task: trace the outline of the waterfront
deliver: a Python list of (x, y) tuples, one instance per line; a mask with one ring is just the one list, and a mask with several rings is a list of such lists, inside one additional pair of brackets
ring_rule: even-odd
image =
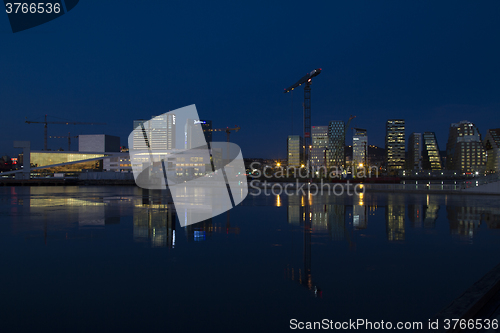
[(306, 322), (327, 318), (338, 321), (361, 318), (376, 321), (427, 321), (500, 262), (500, 206), (495, 196), (470, 196), (435, 194), (367, 193), (362, 196), (249, 196), (242, 204), (228, 213), (186, 228), (179, 228), (167, 197), (158, 192), (144, 192), (136, 187), (8, 187), (0, 188), (0, 239), (3, 267), (1, 277), (1, 319), (6, 330), (31, 331), (45, 330), (110, 331), (132, 330), (185, 331), (210, 329), (218, 331), (287, 331), (292, 317)]

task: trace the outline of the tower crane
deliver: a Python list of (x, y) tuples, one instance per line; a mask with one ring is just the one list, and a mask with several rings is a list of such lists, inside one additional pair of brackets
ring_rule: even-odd
[(227, 136), (227, 142), (230, 142), (230, 133), (231, 131), (238, 132), (241, 128), (238, 126), (233, 127), (235, 128), (229, 128), (229, 127), (221, 129), (207, 129), (203, 131), (216, 132), (225, 132)]
[(68, 141), (68, 151), (71, 151), (71, 138), (78, 138), (78, 136), (72, 136), (71, 137), (70, 132), (68, 132), (68, 136), (49, 136), (49, 138), (62, 138), (66, 139), (67, 137)]
[(44, 150), (48, 150), (47, 145), (47, 137), (48, 139), (47, 132), (47, 125), (49, 124), (53, 124), (74, 125), (106, 125), (106, 123), (88, 122), (84, 122), (64, 121), (47, 121), (47, 115), (45, 115), (44, 121), (30, 121), (26, 118), (25, 122), (29, 124), (44, 124)]
[[(229, 145), (230, 141), (230, 135), (231, 131), (238, 132), (241, 128), (238, 126), (236, 124), (234, 128), (229, 128), (229, 127), (221, 129), (205, 129), (204, 132), (225, 132), (227, 137), (227, 158), (229, 161), (230, 151)], [(212, 169), (215, 170), (214, 166), (213, 161), (211, 161), (212, 165)], [(225, 173), (224, 169), (223, 168), (223, 173)], [(210, 149), (210, 143), (208, 143)]]
[(303, 84), (305, 84), (304, 91), (304, 134), (305, 154), (305, 158), (306, 164), (309, 159), (309, 148), (311, 145), (311, 88), (312, 78), (320, 74), (322, 69), (319, 68), (312, 71), (304, 76), (298, 81), (294, 84), (284, 90), (284, 93), (287, 93), (293, 90)]

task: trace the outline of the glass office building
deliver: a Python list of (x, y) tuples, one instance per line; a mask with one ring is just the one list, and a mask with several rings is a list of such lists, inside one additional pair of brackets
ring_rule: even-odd
[(422, 166), (424, 170), (441, 170), (442, 168), (441, 158), (439, 148), (437, 141), (436, 136), (434, 132), (424, 132), (423, 137), (423, 147), (422, 162)]
[(343, 121), (330, 121), (328, 128), (328, 143), (329, 149), (327, 153), (328, 159), (328, 168), (336, 167), (340, 167), (345, 168), (345, 125)]
[(489, 172), (500, 172), (500, 128), (498, 129), (492, 129), (488, 130), (484, 140), (484, 146), (486, 150), (487, 154), (487, 158), (486, 169)]
[(447, 154), (446, 165), (447, 169), (460, 171), (462, 173), (481, 173), (485, 171), (486, 165), (486, 154), (481, 137), (477, 127), (472, 123), (468, 121), (462, 121), (458, 123), (452, 123), (450, 127), (449, 136), (447, 144)]
[(328, 126), (312, 126), (312, 140), (311, 161), (311, 165), (315, 167), (326, 167), (325, 162), (325, 154), (328, 148)]
[(367, 132), (365, 129), (355, 128), (355, 133), (353, 137), (353, 164), (358, 167), (367, 165), (367, 152), (368, 146), (367, 139)]
[(422, 133), (412, 133), (409, 138), (408, 151), (408, 164), (407, 169), (412, 170), (418, 170), (422, 169), (421, 159), (422, 159)]
[(287, 145), (288, 167), (299, 167), (304, 164), (304, 145), (302, 136), (297, 135), (289, 135), (287, 141)]
[(399, 170), (403, 170), (405, 166), (405, 119), (391, 119), (387, 120), (386, 127), (386, 136), (385, 140), (386, 148), (386, 166), (388, 174), (397, 174)]
[[(150, 120), (134, 120), (133, 125), (134, 129), (141, 126), (144, 126), (144, 131), (134, 131), (133, 144), (133, 149), (148, 149), (148, 143), (151, 150), (168, 150), (176, 148), (176, 115), (169, 113), (154, 117)], [(145, 131), (148, 140), (147, 142), (144, 136)]]

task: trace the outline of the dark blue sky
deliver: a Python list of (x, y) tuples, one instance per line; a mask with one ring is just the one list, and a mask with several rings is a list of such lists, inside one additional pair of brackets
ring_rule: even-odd
[[(351, 125), (368, 129), (370, 144), (384, 145), (385, 121), (390, 118), (406, 118), (407, 132), (437, 131), (440, 149), (444, 151), (450, 123), (466, 119), (476, 123), (483, 135), (487, 129), (500, 127), (500, 1), (429, 1), (407, 2), (385, 1), (316, 2), (306, 1), (269, 2), (213, 1), (178, 1), (86, 0), (62, 17), (36, 28), (12, 34), (6, 14), (0, 15), (1, 52), (0, 57), (0, 96), (3, 121), (0, 136), (0, 154), (13, 154), (19, 152), (11, 147), (14, 139), (31, 140), (33, 149), (43, 149), (43, 125), (25, 125), (24, 119), (42, 119), (44, 114), (76, 121), (107, 122), (108, 126), (77, 126), (49, 125), (49, 135), (103, 133), (120, 136), (124, 145), (134, 119), (144, 119), (191, 104), (196, 104), (200, 117), (212, 120), (214, 127), (241, 126), (241, 131), (230, 138), (240, 145), (246, 157), (286, 158), (286, 136), (291, 133), (292, 106), (291, 95), (282, 91), (312, 69), (320, 67), (324, 70), (312, 83), (312, 125), (326, 125), (331, 120), (348, 120), (350, 113), (358, 116)], [(293, 102), (294, 133), (302, 133), (302, 112), (303, 88), (294, 91)], [(49, 149), (66, 148), (66, 140), (49, 139)], [(218, 135), (215, 140), (225, 140), (224, 135)]]

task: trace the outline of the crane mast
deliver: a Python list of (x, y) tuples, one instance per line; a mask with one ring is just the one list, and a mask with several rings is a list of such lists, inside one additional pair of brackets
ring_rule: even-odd
[(312, 78), (320, 74), (322, 69), (319, 68), (314, 70), (307, 74), (294, 84), (288, 88), (284, 90), (284, 93), (287, 93), (293, 90), (303, 84), (305, 84), (304, 91), (304, 134), (303, 132), (304, 137), (305, 159), (306, 165), (309, 160), (309, 153), (311, 145), (311, 88)]
[(311, 78), (306, 83), (304, 89), (304, 134), (305, 156), (306, 166), (308, 160), (309, 162), (311, 147), (311, 82), (310, 84)]

